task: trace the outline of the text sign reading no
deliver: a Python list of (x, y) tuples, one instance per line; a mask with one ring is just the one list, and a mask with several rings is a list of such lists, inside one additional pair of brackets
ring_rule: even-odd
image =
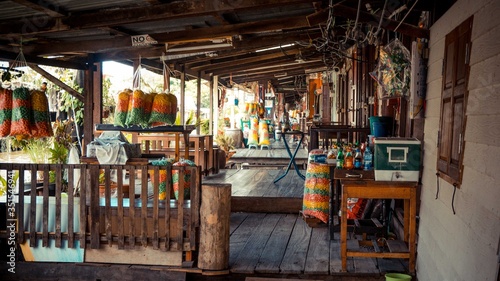
[(145, 35), (141, 35), (131, 36), (132, 44), (132, 46), (143, 46), (147, 45), (158, 44), (158, 42), (148, 35), (147, 34)]

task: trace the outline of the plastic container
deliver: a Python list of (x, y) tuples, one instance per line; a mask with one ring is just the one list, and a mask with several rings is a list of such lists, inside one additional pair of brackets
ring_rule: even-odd
[(386, 137), (392, 135), (393, 119), (392, 117), (388, 116), (371, 116), (369, 118), (371, 135), (374, 135), (374, 137)]
[(389, 273), (385, 274), (386, 281), (410, 281), (412, 280), (412, 276), (406, 274), (396, 273)]

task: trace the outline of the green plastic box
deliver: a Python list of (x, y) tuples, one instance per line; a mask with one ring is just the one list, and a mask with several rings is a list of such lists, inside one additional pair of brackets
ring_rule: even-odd
[(421, 160), (421, 141), (415, 138), (394, 138), (380, 137), (374, 139), (374, 158), (375, 180), (380, 181), (418, 181), (419, 177), (420, 164)]

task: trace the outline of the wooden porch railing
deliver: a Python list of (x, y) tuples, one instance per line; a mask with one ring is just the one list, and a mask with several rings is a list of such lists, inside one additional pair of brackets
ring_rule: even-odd
[[(19, 177), (17, 185), (19, 192), (14, 196), (17, 221), (17, 243), (23, 243), (29, 240), (31, 248), (37, 245), (37, 241), (41, 239), (43, 248), (47, 246), (49, 239), (55, 239), (55, 246), (60, 248), (63, 240), (68, 240), (68, 248), (75, 248), (77, 240), (81, 248), (97, 249), (104, 244), (122, 249), (137, 246), (149, 247), (166, 251), (181, 251), (190, 252), (196, 250), (200, 223), (200, 200), (201, 178), (200, 167), (183, 167), (140, 165), (109, 165), (75, 164), (68, 165), (52, 164), (22, 164), (0, 163), (0, 172), (2, 176), (19, 172)], [(159, 200), (160, 170), (166, 171), (166, 200)], [(178, 199), (172, 198), (173, 190), (172, 180), (174, 171), (178, 171)], [(189, 198), (184, 198), (184, 176), (190, 173)], [(104, 196), (100, 198), (99, 173), (104, 173)], [(49, 175), (55, 173), (55, 184), (49, 184)], [(110, 181), (112, 170), (117, 176), (116, 184)], [(116, 187), (117, 197), (112, 199), (112, 190)], [(37, 175), (43, 175), (43, 181), (37, 181)], [(1, 228), (0, 232), (4, 237), (7, 231)], [(128, 178), (128, 186), (123, 179), (125, 174)], [(12, 219), (7, 211), (7, 220)], [(48, 190), (53, 186), (53, 191)]]

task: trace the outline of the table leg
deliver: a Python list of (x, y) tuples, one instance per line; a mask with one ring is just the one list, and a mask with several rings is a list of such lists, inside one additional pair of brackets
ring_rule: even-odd
[(342, 272), (347, 272), (347, 203), (347, 193), (343, 189), (342, 193), (341, 208), (341, 231), (340, 235), (341, 241), (341, 256)]
[(289, 155), (291, 159), (286, 168), (284, 174), (277, 178), (274, 182), (275, 183), (277, 182), (287, 175), (289, 170), (293, 164), (296, 171), (299, 176), (303, 179), (305, 179), (305, 176), (301, 174), (299, 169), (295, 162), (295, 158), (298, 151), (299, 150), (304, 137), (304, 135), (302, 134), (298, 144), (293, 154), (291, 152), (285, 137), (283, 137), (283, 139), (287, 152)]
[(409, 220), (408, 218), (409, 224), (409, 251), (410, 255), (409, 262), (409, 269), (410, 273), (415, 273), (415, 269), (416, 239), (416, 215), (417, 205), (416, 200), (417, 202), (416, 188), (413, 188), (411, 191), (409, 203)]

